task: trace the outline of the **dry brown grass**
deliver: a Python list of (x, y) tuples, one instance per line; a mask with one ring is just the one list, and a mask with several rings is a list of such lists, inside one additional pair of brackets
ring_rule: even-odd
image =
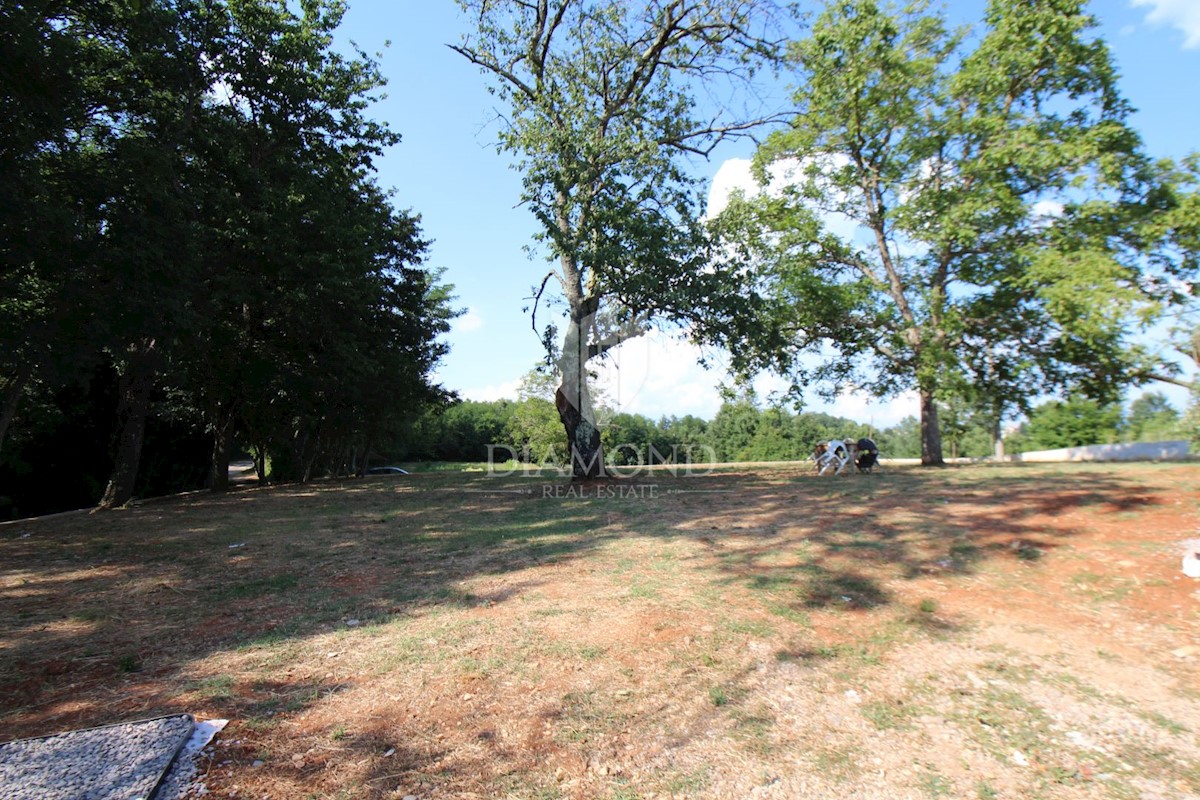
[(293, 798), (976, 797), (1193, 797), (1200, 793), (1200, 651), (1200, 583), (1182, 577), (1174, 546), (1200, 526), (1200, 467), (1142, 465), (892, 470), (879, 475), (820, 479), (795, 467), (739, 469), (688, 478), (661, 474), (579, 487), (533, 479), (431, 474), (191, 496), (108, 514), (66, 516), (0, 526), (0, 739), (181, 711), (230, 719), (204, 780), (213, 797)]

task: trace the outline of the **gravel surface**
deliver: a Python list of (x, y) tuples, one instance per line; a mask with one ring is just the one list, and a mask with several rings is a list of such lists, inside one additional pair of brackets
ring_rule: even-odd
[(161, 718), (74, 731), (39, 738), (19, 740), (0, 745), (0, 796), (7, 800), (149, 800), (178, 753), (193, 732), (194, 720), (190, 715), (176, 715)]
[(164, 778), (153, 800), (182, 800), (188, 797), (201, 796), (207, 793), (207, 788), (198, 778), (197, 760), (206, 755), (211, 757), (212, 749), (206, 749), (216, 734), (226, 726), (227, 720), (218, 719), (196, 722), (192, 735), (183, 746)]

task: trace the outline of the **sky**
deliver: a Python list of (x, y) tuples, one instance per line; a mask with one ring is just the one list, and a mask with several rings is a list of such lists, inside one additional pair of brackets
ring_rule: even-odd
[[(428, 265), (445, 270), (444, 280), (455, 285), (456, 306), (464, 310), (447, 337), (450, 349), (435, 379), (467, 400), (514, 398), (521, 378), (545, 355), (526, 311), (534, 286), (546, 272), (542, 254), (528, 254), (538, 225), (527, 209), (518, 206), (521, 176), (510, 167), (511, 157), (494, 146), (502, 107), (486, 90), (485, 76), (446, 45), (459, 43), (470, 24), (453, 0), (351, 0), (339, 35), (377, 57), (388, 82), (387, 96), (372, 112), (403, 137), (377, 164), (379, 183), (394, 190), (394, 204), (420, 214), (423, 234), (430, 242)], [(1090, 8), (1121, 72), (1121, 90), (1137, 111), (1133, 119), (1151, 155), (1177, 158), (1200, 148), (1200, 0), (1093, 0)], [(723, 372), (698, 366), (696, 349), (676, 338), (659, 332), (621, 345), (601, 369), (606, 399), (615, 410), (655, 417), (690, 414), (711, 419), (720, 407)], [(918, 411), (915, 394), (879, 399), (847, 391), (830, 404), (813, 391), (805, 397), (805, 410), (826, 411), (884, 428)], [(723, 144), (708, 161), (694, 164), (697, 175), (721, 187), (740, 184), (752, 143)], [(983, 0), (957, 0), (950, 4), (954, 21), (978, 21)], [(780, 379), (763, 376), (755, 384), (761, 398), (783, 385)], [(1149, 388), (1166, 393), (1178, 409), (1186, 403), (1186, 393), (1163, 385)]]

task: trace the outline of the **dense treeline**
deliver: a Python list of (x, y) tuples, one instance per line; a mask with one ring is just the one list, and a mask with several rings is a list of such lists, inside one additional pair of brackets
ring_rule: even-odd
[(332, 35), (345, 9), (338, 0), (18, 0), (0, 10), (0, 342), (0, 517), (94, 504), (117, 506), (137, 495), (226, 483), (230, 455), (239, 444), (253, 452), (261, 472), (284, 481), (358, 469), (374, 443), (393, 438), (423, 408), (444, 398), (429, 376), (445, 349), (436, 338), (449, 328), (448, 290), (422, 262), (426, 249), (415, 214), (397, 209), (375, 179), (373, 160), (400, 137), (366, 115), (383, 77), (362, 52), (347, 58), (332, 49)]
[[(921, 422), (913, 415), (884, 430), (832, 414), (807, 412), (793, 413), (778, 407), (763, 408), (748, 398), (724, 403), (712, 421), (690, 415), (665, 417), (655, 420), (639, 414), (600, 412), (605, 423), (602, 433), (608, 463), (617, 466), (656, 463), (776, 461), (809, 459), (815, 444), (832, 439), (873, 438), (886, 458), (919, 458), (921, 454)], [(402, 461), (503, 462), (510, 458), (533, 463), (565, 463), (561, 424), (552, 403), (540, 397), (525, 397), (517, 401), (463, 402), (424, 416), (387, 453)], [(1043, 403), (1032, 412), (1028, 420), (1004, 438), (1008, 453), (1084, 445), (1190, 438), (1181, 414), (1158, 392), (1135, 399), (1126, 412), (1119, 403), (1103, 404), (1081, 397)], [(978, 459), (995, 453), (990, 417), (970, 411), (957, 404), (944, 403), (939, 407), (949, 456)]]

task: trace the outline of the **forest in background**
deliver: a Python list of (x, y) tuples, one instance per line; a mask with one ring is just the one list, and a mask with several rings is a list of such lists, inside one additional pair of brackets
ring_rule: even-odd
[(451, 290), (428, 265), (418, 215), (397, 206), (396, 196), (376, 181), (375, 162), (400, 136), (368, 115), (385, 82), (372, 57), (335, 51), (334, 36), (346, 7), (336, 0), (306, 0), (298, 6), (266, 0), (36, 1), (2, 4), (0, 17), (0, 325), (0, 519), (86, 506), (119, 507), (138, 497), (227, 484), (229, 460), (239, 446), (252, 452), (262, 477), (282, 481), (362, 470), (365, 452), (397, 435), (410, 417), (450, 399), (431, 376), (448, 347), (439, 337), (449, 330)]
[[(787, 461), (808, 459), (817, 443), (833, 439), (873, 438), (886, 458), (920, 458), (920, 422), (914, 415), (882, 429), (840, 416), (761, 405), (749, 396), (724, 403), (711, 421), (690, 415), (661, 417), (658, 421), (639, 414), (602, 411), (602, 436), (607, 461), (617, 466), (654, 463), (667, 459), (677, 463), (717, 461), (722, 462)], [(491, 454), (497, 463), (511, 457), (530, 463), (563, 463), (562, 429), (552, 402), (537, 396), (517, 400), (467, 401), (421, 417), (387, 455), (394, 461), (485, 462)], [(1198, 430), (1160, 393), (1148, 393), (1134, 400), (1127, 409), (1118, 403), (1103, 404), (1080, 396), (1038, 405), (1024, 422), (1008, 431), (1003, 442), (1008, 453), (1097, 444), (1197, 438)], [(958, 404), (942, 403), (939, 408), (949, 457), (983, 458), (994, 453), (989, 419)]]

